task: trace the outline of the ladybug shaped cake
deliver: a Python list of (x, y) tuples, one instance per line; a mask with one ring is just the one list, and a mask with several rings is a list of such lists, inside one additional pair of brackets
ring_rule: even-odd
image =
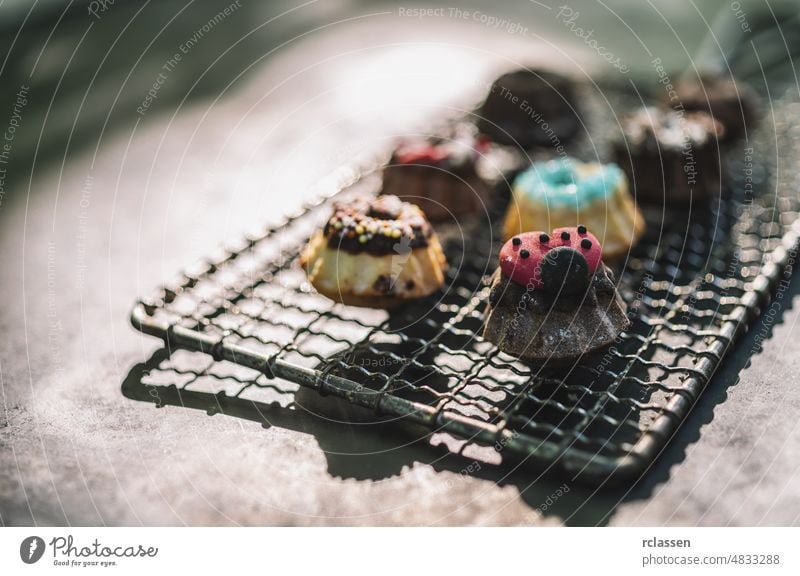
[(602, 262), (602, 246), (596, 237), (583, 226), (568, 228), (558, 228), (551, 233), (531, 232), (520, 234), (510, 239), (500, 250), (500, 266), (493, 278), (484, 336), (505, 352), (535, 364), (553, 366), (574, 364), (587, 354), (607, 348), (629, 325), (625, 305), (616, 290), (612, 273)]

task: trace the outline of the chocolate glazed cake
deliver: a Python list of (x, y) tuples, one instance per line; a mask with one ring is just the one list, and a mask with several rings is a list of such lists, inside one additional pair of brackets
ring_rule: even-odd
[(480, 132), (495, 142), (527, 149), (537, 146), (557, 148), (572, 138), (578, 131), (580, 124), (575, 105), (576, 99), (573, 81), (556, 73), (539, 70), (520, 69), (503, 75), (495, 80), (478, 114), (477, 126)]
[(551, 236), (540, 231), (517, 235), (504, 245), (500, 254), (500, 266), (493, 278), (485, 327), (484, 337), (495, 344), (504, 352), (537, 365), (561, 367), (577, 363), (606, 348), (630, 325), (625, 305), (616, 290), (612, 272), (602, 263), (600, 242), (584, 227), (556, 229)]
[(318, 292), (331, 299), (349, 305), (379, 308), (392, 308), (410, 300), (427, 296), (444, 286), (444, 274), (447, 264), (439, 239), (421, 209), (394, 196), (367, 197), (358, 196), (346, 201), (335, 203), (333, 214), (322, 229), (315, 233), (301, 254), (300, 263), (306, 270), (309, 280)]
[(488, 141), (462, 137), (450, 139), (436, 139), (403, 142), (397, 147), (383, 172), (383, 185), (381, 194), (394, 195), (405, 201), (418, 205), (431, 221), (438, 222), (470, 215), (485, 212), (490, 201), (491, 189), (478, 174), (476, 165), (481, 154), (485, 152)]
[(756, 128), (759, 108), (758, 96), (750, 86), (743, 82), (734, 80), (732, 77), (713, 74), (703, 74), (698, 78), (681, 80), (676, 86), (675, 93), (668, 103), (669, 106), (682, 105), (686, 110), (706, 112), (725, 127), (724, 139), (727, 142), (738, 139)]

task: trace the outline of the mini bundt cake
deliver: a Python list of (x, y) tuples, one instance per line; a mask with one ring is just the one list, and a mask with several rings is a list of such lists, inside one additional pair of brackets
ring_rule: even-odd
[(686, 110), (708, 113), (725, 128), (721, 138), (726, 141), (732, 141), (745, 135), (748, 130), (752, 132), (757, 126), (759, 103), (758, 96), (748, 84), (725, 75), (704, 73), (697, 77), (681, 80), (676, 86), (674, 92), (666, 103), (673, 108), (681, 107)]
[(627, 174), (637, 201), (665, 205), (686, 204), (703, 200), (721, 193), (720, 141), (726, 133), (723, 125), (704, 112), (679, 112), (654, 108), (644, 108), (622, 122), (623, 136), (614, 143), (616, 161)]

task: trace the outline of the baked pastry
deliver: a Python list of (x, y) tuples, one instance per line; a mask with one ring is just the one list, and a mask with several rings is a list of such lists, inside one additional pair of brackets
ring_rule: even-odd
[(438, 290), (444, 285), (446, 260), (439, 240), (421, 209), (394, 196), (359, 197), (335, 204), (333, 214), (324, 227), (313, 236), (301, 255), (300, 262), (307, 272), (311, 284), (322, 294), (336, 301), (351, 305), (380, 308), (392, 308), (409, 300), (426, 296)]
[(584, 163), (571, 158), (560, 158), (534, 164), (516, 178), (513, 187), (513, 199), (507, 210), (504, 227), (504, 241), (526, 231), (575, 226), (582, 223), (595, 232), (603, 242), (603, 256), (608, 260), (628, 253), (644, 232), (645, 223), (629, 192), (627, 179), (621, 169), (614, 164)]
[(490, 188), (478, 174), (476, 167), (479, 157), (486, 149), (488, 142), (484, 140), (463, 139), (434, 139), (405, 142), (398, 146), (384, 170), (382, 194), (395, 195), (403, 200), (420, 206), (431, 221), (443, 221), (485, 211), (489, 200)]
[(630, 324), (624, 303), (616, 290), (612, 273), (602, 262), (602, 249), (598, 239), (584, 227), (558, 228), (550, 235), (540, 232), (528, 232), (512, 238), (501, 248), (499, 268), (493, 277), (485, 326), (484, 337), (498, 346), (503, 352), (535, 364), (557, 367), (576, 363), (609, 346)]
[(668, 104), (674, 108), (682, 106), (684, 110), (706, 112), (725, 127), (723, 139), (728, 141), (737, 139), (745, 134), (747, 129), (751, 131), (756, 127), (758, 112), (758, 98), (754, 90), (748, 85), (729, 76), (714, 74), (701, 74), (700, 76), (678, 82)]
[(633, 187), (633, 193), (637, 200), (662, 204), (685, 204), (691, 201), (700, 201), (710, 196), (719, 194), (721, 185), (720, 140), (726, 132), (722, 124), (703, 112), (679, 112), (655, 108), (644, 108), (622, 122), (623, 134), (613, 145), (616, 161), (625, 172)]
[(503, 75), (496, 79), (478, 113), (477, 126), (480, 132), (498, 143), (529, 149), (536, 146), (558, 147), (565, 143), (578, 132), (580, 121), (574, 104), (576, 100), (573, 81), (556, 73), (539, 70), (521, 69)]

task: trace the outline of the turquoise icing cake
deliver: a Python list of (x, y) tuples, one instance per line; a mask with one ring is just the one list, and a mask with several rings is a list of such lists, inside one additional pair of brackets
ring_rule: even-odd
[(575, 206), (580, 207), (600, 199), (604, 199), (611, 195), (623, 178), (623, 171), (616, 164), (585, 164), (571, 158), (563, 158), (534, 164), (517, 177), (514, 184), (514, 189), (517, 194), (521, 194), (534, 201), (551, 206)]

